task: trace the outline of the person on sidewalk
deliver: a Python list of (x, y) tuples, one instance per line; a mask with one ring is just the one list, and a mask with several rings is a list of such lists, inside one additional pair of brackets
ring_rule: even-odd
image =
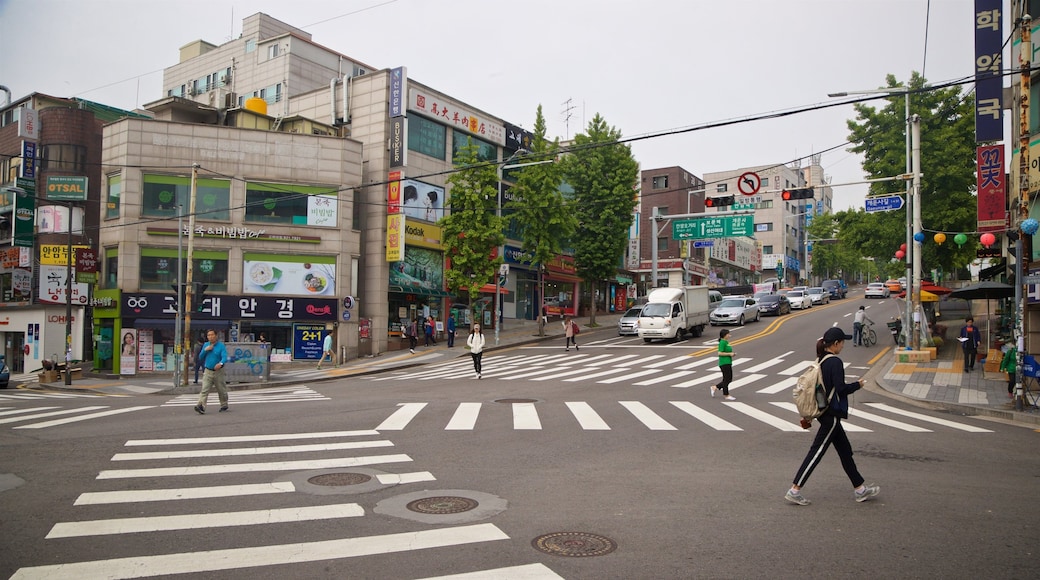
[(576, 336), (579, 332), (577, 325), (570, 317), (565, 317), (562, 323), (564, 327), (566, 340), (565, 345), (565, 351), (569, 351), (570, 344), (574, 344), (576, 350), (580, 350), (576, 342)]
[(454, 342), (457, 328), (456, 327), (455, 315), (453, 311), (449, 315), (447, 323), (447, 345), (450, 349), (454, 346)]
[(435, 347), (437, 345), (434, 334), (435, 330), (435, 322), (433, 316), (431, 315), (426, 318), (424, 325), (425, 346), (429, 348), (431, 341)]
[(710, 395), (714, 398), (717, 391), (721, 390), (725, 400), (730, 401), (737, 399), (729, 394), (729, 385), (732, 381), (733, 377), (732, 360), (733, 362), (733, 351), (727, 339), (730, 332), (728, 329), (721, 329), (718, 347), (718, 364), (722, 373), (722, 381), (716, 385), (713, 385), (710, 389)]
[(217, 331), (211, 329), (207, 331), (208, 342), (201, 348), (200, 355), (204, 365), (203, 384), (197, 404), (193, 409), (200, 414), (204, 414), (208, 395), (215, 385), (220, 403), (220, 412), (228, 411), (228, 394), (226, 384), (224, 367), (228, 359), (227, 351), (224, 343), (218, 339)]
[(414, 354), (417, 346), (417, 334), (419, 326), (418, 318), (407, 322), (404, 326), (404, 332), (408, 340), (410, 353)]
[[(841, 424), (841, 420), (848, 418), (848, 396), (863, 387), (863, 379), (853, 383), (845, 383), (844, 364), (838, 357), (846, 340), (853, 338), (838, 327), (830, 327), (816, 344), (817, 359), (820, 363), (822, 382), (830, 399), (830, 405), (818, 419), (820, 427), (805, 458), (796, 473), (791, 487), (784, 496), (787, 501), (804, 506), (811, 503), (800, 491), (832, 442), (838, 454), (843, 468), (854, 488), (854, 500), (861, 503), (879, 494), (880, 488), (874, 484), (866, 485), (855, 464), (851, 444)], [(823, 360), (827, 354), (834, 355)]]
[(486, 341), (479, 324), (474, 324), (471, 332), (467, 339), (467, 347), (470, 351), (473, 362), (475, 374), (477, 379), (482, 379), (482, 356)]
[(333, 340), (331, 331), (328, 331), (325, 336), (323, 343), (323, 354), (317, 365), (317, 370), (321, 370), (321, 366), (327, 356), (330, 362), (334, 362), (334, 366), (338, 368), (338, 363), (336, 363), (335, 354), (333, 348)]
[(974, 370), (978, 347), (981, 341), (981, 335), (978, 329), (973, 323), (973, 318), (970, 317), (966, 319), (966, 324), (961, 329), (959, 334), (962, 348), (964, 355), (964, 372), (967, 373), (971, 370)]
[(861, 305), (855, 315), (853, 325), (853, 346), (863, 346), (862, 337), (862, 330), (865, 322), (869, 322), (871, 325), (875, 323), (865, 315), (865, 306)]
[(1005, 353), (1000, 364), (999, 371), (1008, 373), (1008, 385), (1007, 389), (1009, 398), (1014, 396), (1014, 389), (1016, 382), (1017, 358), (1018, 351), (1016, 346), (1011, 345)]
[(204, 368), (203, 363), (203, 359), (201, 356), (201, 351), (206, 342), (206, 333), (201, 333), (198, 340), (194, 346), (192, 352), (192, 358), (194, 370), (194, 384), (199, 384), (199, 378), (200, 370)]

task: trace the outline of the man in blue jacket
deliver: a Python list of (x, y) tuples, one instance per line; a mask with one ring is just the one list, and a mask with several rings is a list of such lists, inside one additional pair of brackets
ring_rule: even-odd
[(198, 402), (194, 409), (199, 414), (205, 414), (205, 406), (209, 392), (215, 385), (217, 390), (220, 403), (220, 412), (228, 411), (228, 395), (226, 385), (224, 368), (228, 359), (227, 351), (223, 342), (219, 340), (215, 330), (210, 329), (207, 333), (207, 341), (200, 351), (200, 358), (204, 369), (203, 384)]
[(960, 337), (962, 348), (964, 352), (964, 372), (967, 373), (974, 368), (978, 347), (981, 341), (981, 335), (978, 329), (973, 323), (973, 318), (970, 317), (966, 319), (966, 325), (960, 329)]

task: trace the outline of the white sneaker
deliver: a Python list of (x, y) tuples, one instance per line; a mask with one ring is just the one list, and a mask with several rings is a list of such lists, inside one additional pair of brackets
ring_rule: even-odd
[(710, 396), (714, 398), (716, 393), (718, 390), (718, 388), (714, 385), (710, 387)]
[(878, 495), (880, 491), (879, 486), (872, 484), (866, 485), (864, 487), (863, 493), (858, 492), (854, 492), (854, 497), (856, 502), (863, 502)]
[(482, 379), (482, 375), (479, 373), (478, 372), (477, 377), (478, 379)]
[(725, 397), (725, 400), (730, 401), (735, 401), (736, 399), (736, 398), (730, 395), (729, 395)]

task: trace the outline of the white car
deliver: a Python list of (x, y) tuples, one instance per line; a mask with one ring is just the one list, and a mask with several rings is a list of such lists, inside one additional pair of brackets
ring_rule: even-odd
[(756, 300), (746, 297), (729, 297), (722, 300), (714, 310), (712, 310), (709, 316), (709, 323), (713, 326), (724, 324), (734, 324), (743, 326), (746, 321), (758, 321), (760, 317), (759, 307)]
[(890, 295), (890, 291), (886, 284), (878, 282), (867, 284), (864, 294), (864, 298), (888, 298)]
[(791, 305), (791, 309), (806, 309), (812, 307), (812, 298), (808, 293), (802, 290), (792, 290), (787, 293), (787, 297)]

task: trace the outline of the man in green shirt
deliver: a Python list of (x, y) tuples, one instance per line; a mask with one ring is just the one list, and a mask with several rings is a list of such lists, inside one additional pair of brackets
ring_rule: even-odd
[(727, 329), (721, 329), (718, 347), (718, 362), (722, 375), (722, 380), (718, 385), (713, 385), (710, 389), (710, 393), (713, 398), (720, 389), (722, 391), (724, 399), (728, 401), (734, 401), (737, 399), (729, 394), (729, 385), (732, 381), (733, 377), (732, 363), (733, 359), (733, 351), (727, 339), (727, 335), (731, 332)]

